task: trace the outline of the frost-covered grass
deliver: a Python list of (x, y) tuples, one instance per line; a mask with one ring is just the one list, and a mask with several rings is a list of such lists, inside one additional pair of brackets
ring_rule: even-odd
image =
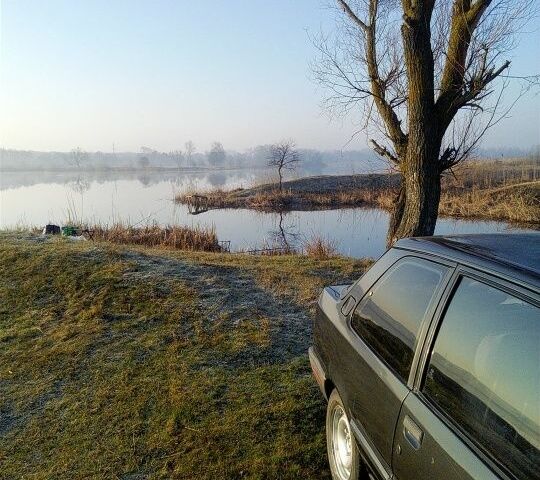
[(72, 242), (62, 238), (44, 239), (34, 234), (0, 233), (0, 470), (2, 478), (64, 479), (83, 478), (191, 478), (195, 479), (280, 478), (329, 478), (324, 441), (324, 403), (310, 373), (306, 352), (309, 342), (314, 301), (322, 285), (357, 278), (369, 262), (333, 257), (323, 261), (304, 256), (259, 257), (210, 253), (192, 253), (89, 242)]

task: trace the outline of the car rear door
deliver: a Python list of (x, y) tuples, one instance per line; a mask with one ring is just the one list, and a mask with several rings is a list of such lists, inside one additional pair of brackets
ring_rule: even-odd
[(391, 478), (392, 443), (395, 429), (402, 403), (409, 392), (409, 386), (411, 368), (415, 361), (415, 352), (420, 352), (418, 339), (424, 334), (438, 297), (452, 273), (452, 266), (427, 260), (418, 256), (406, 255), (394, 263), (375, 283), (359, 285), (363, 295), (348, 320), (348, 329), (342, 339), (343, 344), (336, 347), (340, 354), (340, 364), (335, 373), (336, 383), (344, 401), (349, 406), (352, 429), (374, 472), (381, 478)]
[(540, 480), (540, 401), (540, 313), (538, 295), (499, 279), (495, 279), (470, 269), (459, 269), (448, 291), (448, 301), (441, 303), (439, 319), (431, 325), (413, 390), (404, 401), (395, 434), (392, 468), (397, 480), (446, 479), (499, 479)]

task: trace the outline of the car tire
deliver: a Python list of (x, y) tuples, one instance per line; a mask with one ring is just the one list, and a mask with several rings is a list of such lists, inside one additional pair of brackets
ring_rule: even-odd
[(360, 458), (358, 447), (352, 433), (346, 411), (340, 396), (335, 388), (330, 395), (327, 407), (326, 422), (326, 428), (327, 450), (330, 467), (333, 480), (359, 480), (367, 477), (360, 474), (364, 471)]

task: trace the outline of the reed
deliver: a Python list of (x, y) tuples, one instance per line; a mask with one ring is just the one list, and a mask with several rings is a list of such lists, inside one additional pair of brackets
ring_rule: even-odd
[(532, 158), (521, 158), (501, 160), (485, 161), (474, 161), (466, 162), (458, 166), (455, 170), (447, 172), (443, 177), (442, 182), (443, 190), (450, 191), (455, 190), (488, 189), (511, 185), (537, 181), (540, 180), (540, 158), (530, 157)]
[(304, 244), (304, 250), (307, 256), (309, 256), (319, 260), (325, 260), (334, 257), (338, 254), (335, 241), (322, 237), (318, 235), (314, 235), (311, 239), (307, 240)]
[(119, 244), (141, 245), (149, 247), (164, 247), (179, 250), (217, 252), (221, 250), (215, 230), (212, 228), (190, 227), (184, 226), (167, 226), (163, 227), (155, 224), (138, 227), (127, 225), (123, 223), (117, 223), (110, 226), (106, 225), (97, 225), (88, 229), (92, 231), (94, 240), (103, 241)]
[(441, 215), (457, 217), (483, 218), (493, 220), (505, 220), (540, 227), (540, 181), (506, 185), (501, 187), (485, 189), (474, 188), (470, 190), (458, 192), (454, 191), (447, 191), (442, 193), (439, 211)]

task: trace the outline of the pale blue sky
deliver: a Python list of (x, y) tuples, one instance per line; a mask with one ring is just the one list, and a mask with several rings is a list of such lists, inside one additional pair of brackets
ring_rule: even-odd
[[(309, 63), (316, 55), (307, 34), (332, 26), (332, 14), (321, 0), (200, 0), (0, 0), (0, 145), (9, 148), (45, 150), (68, 150), (76, 146), (89, 150), (111, 150), (114, 141), (118, 150), (137, 150), (143, 145), (166, 151), (180, 147), (190, 138), (202, 152), (215, 140), (221, 141), (227, 149), (242, 149), (288, 137), (294, 137), (300, 146), (325, 149), (343, 148), (355, 128), (352, 120), (330, 122), (320, 106), (323, 94), (310, 79)], [(512, 118), (503, 122), (489, 134), (484, 146), (529, 146), (540, 143), (540, 95), (529, 94), (513, 112)], [(513, 74), (540, 73), (540, 33), (536, 19), (513, 55)], [(346, 148), (365, 148), (365, 137), (361, 135)]]

